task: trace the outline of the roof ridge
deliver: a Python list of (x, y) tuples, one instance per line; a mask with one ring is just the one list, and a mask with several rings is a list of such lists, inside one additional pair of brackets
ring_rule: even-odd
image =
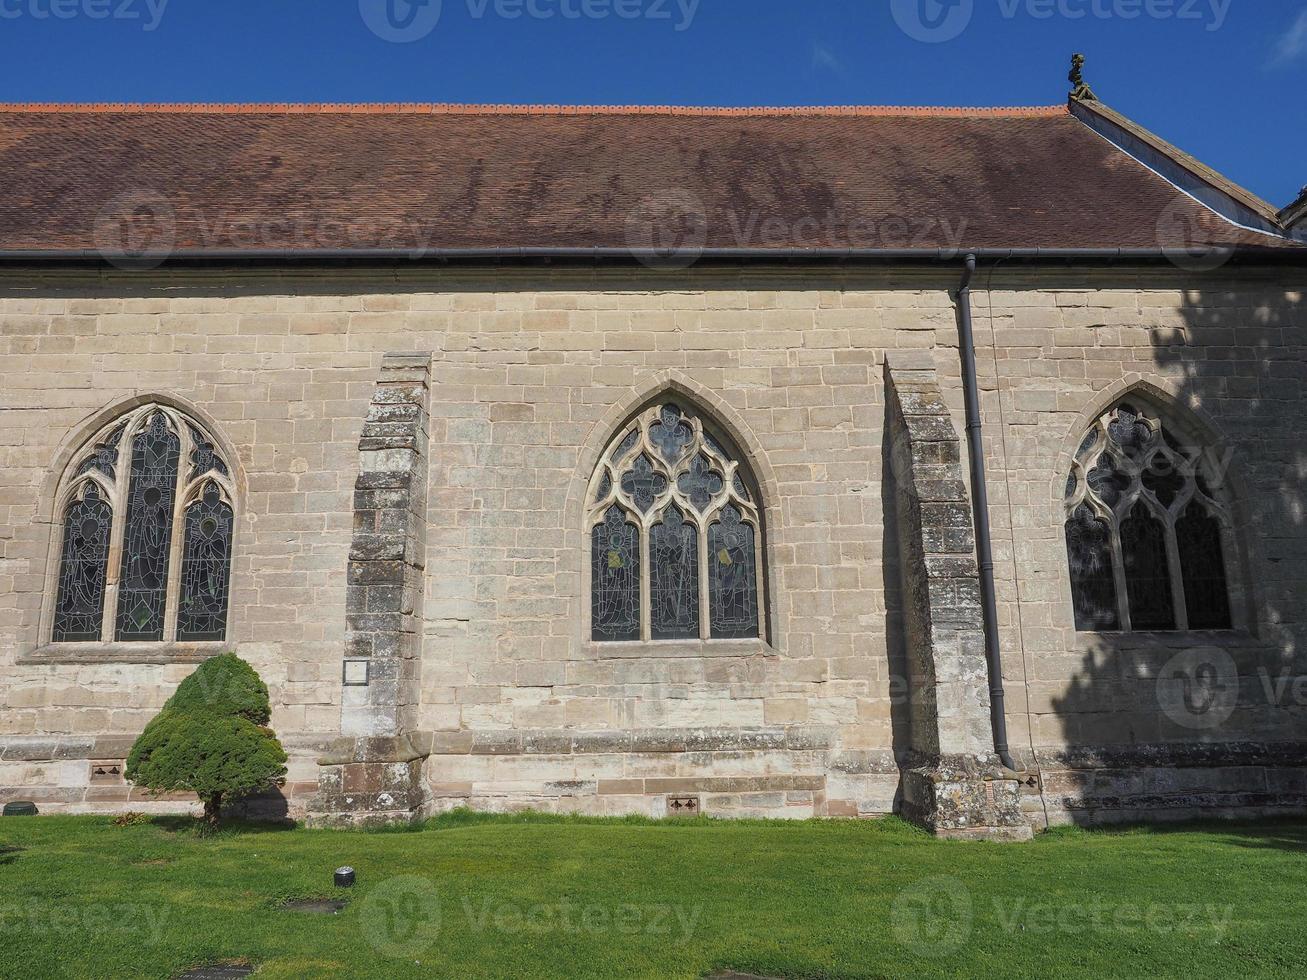
[(732, 107), (652, 105), (545, 105), (426, 103), (0, 103), (0, 113), (49, 113), (304, 114), (597, 115), (748, 116), (933, 116), (1048, 117), (1066, 115), (1069, 111), (1066, 105), (1013, 107), (882, 106), (872, 105), (820, 106), (766, 106)]

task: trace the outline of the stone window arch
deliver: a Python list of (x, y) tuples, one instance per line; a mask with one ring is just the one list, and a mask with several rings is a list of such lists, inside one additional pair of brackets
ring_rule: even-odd
[(766, 639), (762, 505), (758, 485), (743, 456), (717, 424), (680, 398), (671, 394), (654, 402), (620, 428), (602, 455), (588, 487), (586, 517), (590, 565), (589, 634), (594, 641), (627, 642), (667, 640), (698, 641)]
[(49, 623), (46, 636), (50, 643), (163, 643), (222, 642), (227, 636), (236, 497), (230, 469), (211, 432), (198, 420), (169, 404), (140, 403), (99, 428), (74, 455), (57, 493), (55, 510), (56, 534)]
[(1228, 482), (1228, 459), (1177, 412), (1130, 392), (1090, 425), (1077, 450), (1064, 492), (1065, 532), (1077, 631), (1170, 631), (1231, 629), (1235, 624), (1235, 576), (1238, 550)]

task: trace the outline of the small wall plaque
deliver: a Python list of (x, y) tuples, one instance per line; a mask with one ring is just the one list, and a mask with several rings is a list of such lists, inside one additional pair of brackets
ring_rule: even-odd
[(367, 686), (369, 682), (369, 661), (365, 659), (348, 660), (344, 660), (343, 674), (343, 686)]

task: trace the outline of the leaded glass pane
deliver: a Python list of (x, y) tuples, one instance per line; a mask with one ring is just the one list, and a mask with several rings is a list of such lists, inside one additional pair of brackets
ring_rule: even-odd
[(188, 480), (194, 480), (211, 472), (215, 472), (225, 477), (229, 475), (227, 467), (223, 460), (219, 457), (211, 441), (209, 440), (193, 426), (188, 426), (192, 440), (193, 448), (191, 455), (191, 469)]
[(620, 463), (636, 444), (639, 438), (639, 429), (635, 429), (627, 434), (612, 454), (611, 461), (615, 465)]
[(592, 638), (599, 641), (637, 640), (641, 638), (639, 587), (640, 561), (639, 537), (637, 527), (626, 522), (622, 511), (614, 506), (607, 511), (604, 521), (592, 529), (591, 583), (592, 603)]
[(1176, 627), (1170, 574), (1165, 542), (1165, 533), (1162, 523), (1151, 514), (1143, 503), (1138, 503), (1119, 527), (1132, 628), (1136, 630), (1170, 630)]
[(1179, 469), (1174, 461), (1163, 453), (1157, 453), (1150, 460), (1142, 476), (1143, 485), (1168, 509), (1183, 490), (1187, 482), (1186, 477)]
[(1113, 457), (1105, 453), (1089, 473), (1086, 481), (1098, 497), (1112, 509), (1131, 487), (1131, 478), (1119, 469)]
[(656, 499), (666, 491), (668, 486), (667, 479), (660, 473), (654, 471), (652, 463), (646, 455), (640, 454), (635, 460), (631, 469), (622, 477), (621, 484), (623, 491), (627, 494), (642, 513), (647, 513), (651, 510)]
[(111, 480), (115, 479), (119, 445), (122, 436), (124, 427), (119, 425), (104, 442), (96, 445), (90, 456), (83, 461), (75, 472), (74, 476), (80, 476), (97, 470)]
[(712, 501), (724, 488), (724, 481), (721, 474), (712, 469), (712, 465), (706, 456), (700, 453), (692, 460), (689, 472), (682, 474), (678, 480), (678, 488), (690, 501), (693, 506), (701, 513), (706, 512)]
[(1152, 435), (1152, 430), (1142, 419), (1138, 411), (1130, 405), (1124, 404), (1118, 408), (1115, 416), (1108, 426), (1109, 434), (1113, 441), (1124, 451), (1125, 455), (1134, 460), (1148, 443)]
[(70, 502), (65, 514), (61, 559), (52, 638), (53, 642), (100, 641), (103, 622), (108, 553), (112, 518), (111, 507), (101, 496), (101, 491), (94, 483), (87, 483), (81, 499)]
[(754, 529), (741, 521), (741, 514), (733, 505), (727, 505), (722, 512), (720, 520), (710, 525), (708, 532), (708, 546), (710, 617), (710, 632), (713, 639), (758, 637), (759, 633), (757, 599), (757, 580)]
[(133, 443), (116, 622), (116, 638), (120, 641), (162, 641), (171, 541), (171, 525), (180, 453), (180, 440), (162, 412), (156, 412), (144, 429), (137, 434)]
[(605, 472), (602, 476), (594, 499), (596, 503), (603, 501), (611, 492), (612, 488), (612, 480), (609, 473)]
[(699, 578), (697, 528), (672, 504), (664, 513), (662, 520), (650, 529), (650, 590), (652, 639), (699, 638)]
[(185, 533), (178, 612), (177, 639), (184, 641), (220, 641), (225, 639), (229, 592), (233, 521), (233, 510), (221, 497), (217, 485), (210, 481), (205, 486), (201, 499), (191, 504), (185, 511)]
[(1119, 614), (1108, 523), (1097, 518), (1089, 507), (1081, 504), (1066, 523), (1065, 530), (1069, 560), (1076, 629), (1083, 631), (1120, 629)]
[(649, 439), (667, 462), (675, 465), (686, 453), (686, 449), (694, 439), (693, 429), (682, 417), (681, 409), (677, 405), (669, 404), (662, 407), (659, 420), (649, 428)]
[(751, 497), (747, 488), (738, 471), (734, 476), (732, 483), (735, 493), (743, 500), (747, 502), (751, 502)]
[(1231, 629), (1231, 614), (1219, 523), (1197, 503), (1190, 503), (1175, 527), (1189, 626), (1193, 629)]

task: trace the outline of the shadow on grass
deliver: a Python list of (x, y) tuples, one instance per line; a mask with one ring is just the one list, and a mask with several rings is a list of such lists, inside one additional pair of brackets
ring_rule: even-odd
[(285, 832), (295, 830), (298, 826), (295, 822), (287, 820), (277, 821), (250, 821), (226, 819), (213, 828), (199, 818), (185, 815), (163, 815), (149, 818), (148, 824), (168, 833), (214, 839)]
[(1238, 847), (1284, 850), (1307, 853), (1307, 822), (1300, 818), (1270, 818), (1265, 820), (1252, 822), (1212, 819), (1167, 823), (1128, 823), (1111, 826), (1087, 827), (1066, 826), (1052, 828), (1036, 836), (1036, 840), (1054, 840), (1083, 837), (1140, 836), (1167, 837), (1201, 833), (1219, 839), (1220, 843)]

